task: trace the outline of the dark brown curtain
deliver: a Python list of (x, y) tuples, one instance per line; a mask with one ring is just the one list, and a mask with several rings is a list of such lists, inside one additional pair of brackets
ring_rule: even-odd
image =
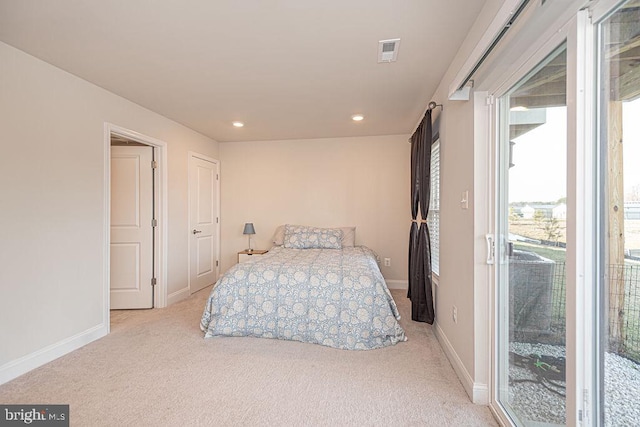
[[(432, 293), (430, 236), (426, 221), (429, 207), (430, 193), (430, 170), (432, 133), (431, 110), (427, 110), (424, 118), (412, 136), (411, 167), (411, 206), (412, 220), (409, 243), (408, 281), (409, 283), (407, 295), (412, 304), (412, 320), (432, 324), (435, 318)], [(421, 221), (418, 220), (418, 210), (420, 211)]]
[(419, 173), (418, 169), (419, 165), (418, 161), (419, 153), (419, 142), (420, 136), (423, 126), (422, 122), (411, 137), (412, 150), (411, 148), (411, 208), (412, 222), (410, 230), (409, 245), (408, 268), (408, 280), (409, 284), (407, 297), (411, 299), (412, 284), (416, 281), (414, 274), (416, 270), (418, 237), (418, 226), (416, 221), (418, 213), (419, 203)]

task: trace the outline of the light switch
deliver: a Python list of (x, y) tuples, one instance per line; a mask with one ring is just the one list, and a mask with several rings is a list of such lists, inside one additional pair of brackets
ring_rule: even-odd
[(468, 209), (469, 205), (468, 200), (468, 190), (466, 190), (462, 192), (460, 203), (462, 209)]

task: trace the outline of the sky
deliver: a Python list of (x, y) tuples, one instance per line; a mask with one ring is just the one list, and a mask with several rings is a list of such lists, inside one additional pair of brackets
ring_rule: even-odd
[[(513, 150), (513, 163), (516, 165), (509, 170), (509, 202), (552, 202), (566, 196), (566, 107), (547, 108), (547, 123), (513, 140), (515, 144)], [(630, 192), (634, 185), (640, 186), (640, 98), (633, 101), (623, 103), (623, 119), (624, 187), (625, 195)]]

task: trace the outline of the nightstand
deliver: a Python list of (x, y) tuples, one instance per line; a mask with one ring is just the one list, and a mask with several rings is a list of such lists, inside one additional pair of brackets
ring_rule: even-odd
[(249, 260), (253, 256), (259, 256), (264, 254), (268, 252), (268, 250), (255, 250), (251, 251), (243, 250), (245, 251), (238, 252), (238, 263), (240, 263)]

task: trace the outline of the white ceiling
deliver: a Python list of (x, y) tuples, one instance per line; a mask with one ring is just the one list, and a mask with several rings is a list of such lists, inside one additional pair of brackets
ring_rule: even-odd
[[(0, 0), (0, 40), (221, 142), (234, 141), (410, 134), (486, 0), (269, 0), (118, 0), (98, 1), (76, 0)], [(377, 63), (378, 40), (402, 38), (396, 63)], [(355, 112), (365, 114), (365, 121), (356, 124), (350, 119)], [(231, 125), (234, 120), (244, 121), (246, 127), (238, 129)]]

